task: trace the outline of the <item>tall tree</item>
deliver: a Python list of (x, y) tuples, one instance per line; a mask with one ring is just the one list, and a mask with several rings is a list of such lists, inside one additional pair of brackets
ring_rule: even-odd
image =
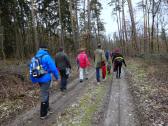
[(36, 22), (37, 24), (36, 20), (35, 9), (35, 1), (33, 0), (31, 0), (31, 9), (32, 7), (31, 11), (32, 21), (32, 25), (34, 32), (34, 41), (36, 46), (36, 50), (38, 50), (39, 46), (38, 37), (37, 29), (37, 25)]
[(3, 33), (4, 29), (3, 26), (1, 24), (1, 15), (2, 13), (0, 9), (0, 37), (1, 47), (1, 51), (3, 59), (4, 61), (6, 58), (6, 57), (4, 49), (4, 31)]
[(80, 36), (79, 29), (79, 25), (78, 20), (79, 22), (78, 13), (78, 2), (80, 1), (76, 0), (75, 1), (75, 6), (74, 4), (75, 8), (74, 6), (75, 10), (76, 24), (76, 30), (75, 32), (76, 36), (77, 46), (79, 49), (80, 45)]
[(74, 8), (73, 10), (74, 4), (73, 5), (74, 1), (72, 0), (69, 1), (69, 6), (71, 18), (71, 23), (72, 31), (73, 41), (75, 45), (75, 49), (77, 52), (77, 45), (76, 47), (77, 44), (75, 30), (76, 30), (75, 23), (75, 19), (76, 21), (75, 17), (76, 18), (74, 14)]
[[(126, 49), (128, 53), (128, 51), (126, 45), (126, 44), (128, 41), (127, 30), (125, 16), (125, 11), (124, 6), (125, 2), (126, 1), (122, 0), (122, 15), (123, 21), (122, 19), (123, 23), (123, 35), (125, 35), (125, 41), (123, 41), (124, 43), (123, 42), (124, 46), (124, 53), (126, 53)], [(123, 39), (124, 39), (124, 38), (123, 37)]]
[(60, 46), (63, 46), (64, 48), (64, 29), (62, 17), (62, 14), (61, 7), (62, 9), (61, 0), (58, 0), (59, 10), (59, 20), (61, 28), (61, 39), (60, 43), (61, 41)]
[(87, 38), (88, 42), (87, 43), (89, 44), (89, 48), (90, 50), (91, 40), (90, 42), (91, 29), (91, 5), (90, 0), (87, 0), (87, 10), (88, 14), (87, 12), (88, 19), (87, 30)]
[(132, 5), (132, 0), (127, 0), (128, 4), (129, 11), (131, 19), (132, 29), (132, 39), (133, 47), (134, 47), (136, 51), (138, 51), (137, 38), (136, 27), (134, 17), (134, 13)]
[(151, 43), (150, 50), (152, 54), (154, 51), (154, 27), (155, 19), (156, 15), (159, 10), (160, 4), (161, 4), (161, 0), (157, 1), (157, 2), (154, 0), (152, 0), (152, 24), (151, 37)]

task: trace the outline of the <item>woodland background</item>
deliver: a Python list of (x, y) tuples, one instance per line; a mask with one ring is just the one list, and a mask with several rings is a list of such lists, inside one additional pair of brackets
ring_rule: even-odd
[[(57, 49), (61, 46), (64, 47), (66, 52), (71, 55), (75, 55), (79, 48), (83, 46), (87, 48), (90, 55), (92, 55), (93, 51), (96, 47), (97, 43), (102, 43), (105, 49), (109, 49), (111, 50), (116, 47), (120, 47), (125, 55), (129, 55), (160, 54), (164, 54), (168, 52), (167, 30), (167, 20), (168, 4), (167, 0), (143, 0), (137, 4), (136, 8), (133, 8), (131, 0), (111, 0), (110, 4), (112, 12), (112, 16), (116, 16), (118, 27), (118, 32), (114, 32), (113, 36), (105, 36), (105, 30), (104, 23), (100, 17), (102, 9), (102, 3), (98, 0), (0, 0), (0, 55), (1, 59), (11, 58), (20, 59), (24, 59), (33, 55), (37, 50), (40, 43), (43, 42), (47, 43), (49, 47), (52, 54), (55, 54)], [(143, 14), (143, 18), (141, 22), (136, 22), (135, 19), (137, 15), (134, 14), (134, 9), (138, 9)], [(125, 9), (128, 8), (129, 12), (129, 20), (125, 15)]]

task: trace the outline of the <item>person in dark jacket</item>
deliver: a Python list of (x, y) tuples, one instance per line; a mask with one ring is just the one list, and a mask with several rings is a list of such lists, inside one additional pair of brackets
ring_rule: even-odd
[(119, 49), (116, 49), (113, 56), (112, 63), (114, 63), (113, 67), (114, 65), (114, 72), (116, 72), (116, 78), (120, 79), (119, 78), (121, 77), (121, 70), (122, 64), (123, 62), (126, 68), (126, 64), (123, 56), (120, 52)]
[[(40, 87), (41, 104), (40, 113), (40, 117), (41, 119), (45, 119), (47, 116), (49, 109), (49, 90), (52, 78), (51, 73), (53, 74), (57, 81), (58, 79), (59, 81), (59, 73), (52, 58), (51, 57), (48, 52), (47, 46), (45, 45), (41, 45), (38, 51), (35, 56), (36, 57), (41, 57), (41, 64), (43, 68), (46, 72), (43, 76), (36, 78), (32, 76), (34, 75), (30, 74), (30, 78), (33, 83), (38, 83)], [(30, 70), (32, 66), (30, 63)], [(33, 61), (33, 58), (32, 59)]]
[(63, 52), (63, 48), (60, 48), (58, 53), (56, 55), (55, 59), (56, 65), (58, 68), (60, 73), (61, 79), (60, 90), (63, 92), (67, 90), (67, 80), (69, 75), (69, 71), (71, 68), (70, 62), (68, 58), (66, 53)]

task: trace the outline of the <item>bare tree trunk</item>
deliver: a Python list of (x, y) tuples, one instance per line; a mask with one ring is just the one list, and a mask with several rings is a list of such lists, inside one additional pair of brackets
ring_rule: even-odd
[(6, 58), (5, 52), (4, 49), (4, 33), (3, 35), (4, 31), (3, 33), (4, 29), (3, 26), (0, 26), (0, 36), (1, 40), (0, 38), (1, 44), (1, 50), (3, 58), (4, 61)]
[(77, 50), (77, 44), (75, 31), (76, 27), (75, 29), (75, 20), (74, 22), (75, 18), (74, 11), (72, 7), (74, 6), (71, 4), (75, 2), (72, 0), (70, 0), (69, 3), (69, 8), (71, 17), (71, 21), (72, 33), (73, 40), (75, 49), (76, 52)]
[(98, 38), (97, 36), (97, 42), (100, 43), (100, 35), (99, 24), (98, 25), (99, 21), (99, 17), (96, 18), (97, 24), (97, 34)]
[(75, 9), (76, 23), (76, 38), (77, 36), (76, 40), (78, 45), (77, 46), (79, 49), (80, 45), (80, 38), (79, 29), (78, 16), (78, 5), (77, 0), (76, 0), (75, 5)]
[(157, 2), (159, 2), (157, 6), (156, 7), (156, 3), (155, 0), (152, 0), (152, 25), (151, 38), (151, 53), (155, 52), (154, 51), (154, 28), (155, 18), (160, 6), (161, 0)]
[(133, 40), (132, 38), (133, 44), (135, 46), (133, 46), (136, 52), (138, 51), (137, 41), (136, 28), (134, 19), (134, 15), (132, 5), (132, 1), (131, 0), (127, 0), (128, 4), (129, 11), (131, 19), (132, 28), (132, 32)]
[[(145, 2), (145, 7), (143, 7), (144, 23), (144, 53), (148, 52), (147, 51), (147, 0)], [(142, 0), (143, 6), (144, 4), (144, 0)]]
[(151, 43), (150, 45), (151, 37), (150, 30), (151, 32), (150, 27), (150, 10), (148, 8), (148, 22), (147, 20), (148, 28), (148, 50), (150, 53), (150, 47)]
[(155, 5), (155, 1), (153, 0), (152, 5), (152, 24), (151, 37), (151, 43), (150, 50), (152, 54), (154, 51), (154, 47), (153, 43), (154, 39), (154, 26), (155, 18), (154, 9)]
[(168, 44), (166, 36), (165, 35), (164, 40), (166, 48), (166, 52), (168, 53)]
[[(117, 21), (118, 33), (120, 41), (121, 44), (121, 30), (119, 17), (118, 13), (116, 13)], [(116, 8), (118, 5), (117, 4), (117, 0), (115, 3)], [(118, 11), (117, 10), (117, 12), (118, 12)]]
[(128, 41), (127, 30), (126, 26), (125, 15), (124, 2), (124, 0), (122, 0), (122, 10), (123, 24), (123, 31), (124, 29), (123, 34), (125, 34), (124, 49), (125, 47), (124, 51), (126, 54), (127, 46), (126, 48), (126, 44)]
[[(124, 49), (125, 49), (124, 43), (125, 43), (124, 37), (123, 26), (123, 20), (122, 20), (123, 17), (121, 15), (121, 10), (117, 11), (119, 12), (119, 18), (120, 28), (121, 36), (120, 41), (122, 52), (123, 53), (125, 53)], [(118, 6), (120, 6), (120, 0), (118, 0)], [(121, 18), (121, 17), (122, 17), (122, 18)]]
[(61, 45), (64, 49), (65, 51), (64, 38), (64, 29), (62, 21), (62, 17), (61, 8), (61, 0), (58, 0), (59, 10), (59, 21), (61, 28), (61, 40), (60, 47)]
[[(121, 12), (122, 11), (118, 10), (118, 18), (119, 16), (118, 20), (119, 19), (120, 33), (121, 37), (120, 35), (120, 45), (123, 53), (123, 44), (124, 38), (123, 38), (122, 25), (121, 16)], [(120, 6), (120, 0), (118, 0), (118, 6)]]
[(96, 46), (98, 43), (98, 36), (96, 28), (94, 28), (94, 30), (96, 37)]
[[(2, 25), (1, 24), (1, 15), (0, 18), (0, 38), (1, 46), (1, 50), (4, 62), (6, 59), (6, 57), (4, 49), (4, 29)], [(0, 9), (0, 16), (2, 12), (1, 11)]]
[(121, 32), (120, 27), (118, 14), (116, 14), (117, 18), (117, 20), (118, 32), (120, 40), (121, 42), (121, 33), (120, 30)]
[(83, 11), (84, 15), (84, 30), (86, 33), (86, 0), (84, 0), (83, 7), (84, 7), (83, 9), (84, 13)]
[(91, 18), (90, 20), (91, 16), (91, 11), (90, 4), (90, 0), (87, 0), (87, 5), (88, 3), (87, 7), (88, 5), (88, 24), (87, 29), (88, 27), (87, 31), (88, 29), (87, 34), (87, 38), (89, 47), (90, 45), (89, 50), (91, 46), (90, 36), (91, 34), (91, 26), (90, 28), (91, 22)]
[(157, 14), (157, 48), (158, 54), (160, 52), (159, 39), (159, 23), (158, 19), (159, 21), (159, 16)]
[(38, 36), (37, 30), (36, 27), (36, 22), (34, 8), (35, 8), (34, 4), (35, 6), (34, 0), (31, 0), (31, 4), (32, 8), (31, 11), (32, 21), (34, 33), (34, 40), (36, 48), (36, 52), (37, 51), (39, 47)]

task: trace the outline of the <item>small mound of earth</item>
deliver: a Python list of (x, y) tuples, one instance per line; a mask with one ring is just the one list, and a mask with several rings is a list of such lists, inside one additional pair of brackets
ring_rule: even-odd
[(35, 87), (33, 90), (33, 87), (31, 83), (26, 76), (21, 75), (13, 73), (7, 72), (0, 72), (0, 122), (4, 122), (13, 117), (21, 112), (21, 110), (25, 110), (30, 108), (34, 106), (37, 102), (39, 98), (38, 97), (38, 91)]

